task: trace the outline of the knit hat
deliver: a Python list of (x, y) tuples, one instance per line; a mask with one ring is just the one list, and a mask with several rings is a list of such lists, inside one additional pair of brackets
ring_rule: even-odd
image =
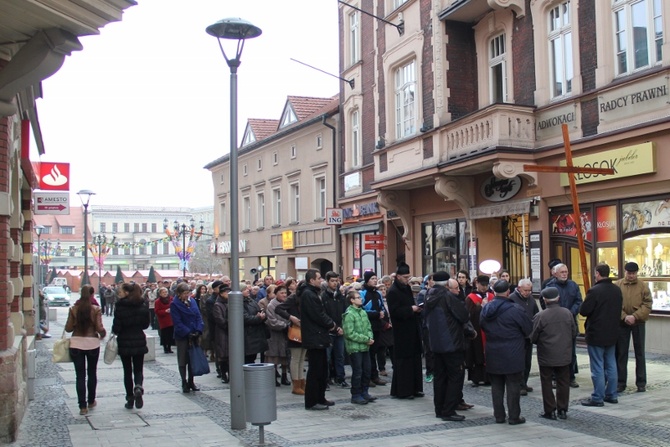
[(507, 291), (509, 291), (510, 286), (508, 282), (505, 280), (499, 280), (494, 284), (493, 288), (494, 292), (499, 293), (503, 293)]
[(398, 265), (396, 273), (398, 275), (406, 275), (410, 273), (410, 270), (409, 265), (403, 262), (402, 262)]
[(555, 287), (547, 287), (541, 291), (541, 296), (544, 298), (549, 300), (557, 298), (559, 296), (559, 292), (557, 288)]
[(215, 289), (220, 287), (224, 284), (223, 282), (219, 280), (215, 280), (211, 285), (212, 289)]
[(639, 267), (637, 263), (633, 262), (627, 262), (624, 267), (625, 271), (630, 272), (635, 272), (639, 271)]
[(433, 274), (433, 281), (438, 282), (442, 282), (447, 281), (450, 279), (450, 275), (445, 271), (439, 271)]
[(552, 269), (557, 265), (562, 263), (561, 259), (557, 258), (556, 258), (549, 260), (548, 266), (551, 270)]
[(377, 276), (375, 272), (370, 270), (364, 272), (363, 281), (363, 285), (367, 284), (371, 277), (372, 278), (373, 276)]

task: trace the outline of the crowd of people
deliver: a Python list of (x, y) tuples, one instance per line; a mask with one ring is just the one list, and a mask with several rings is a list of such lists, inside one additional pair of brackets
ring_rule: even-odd
[[(497, 276), (479, 275), (471, 281), (468, 272), (461, 269), (454, 278), (442, 270), (422, 277), (411, 275), (409, 266), (402, 261), (393, 274), (379, 278), (374, 271), (365, 271), (361, 279), (327, 272), (323, 279), (319, 270), (309, 269), (300, 282), (292, 278), (277, 281), (269, 274), (256, 283), (244, 282), (236, 286), (243, 298), (244, 363), (263, 362), (275, 364), (276, 386), (291, 386), (291, 393), (303, 396), (306, 410), (326, 410), (334, 404), (325, 394), (333, 386), (350, 389), (352, 404), (365, 405), (375, 401), (369, 388), (387, 386), (387, 359), (393, 370), (388, 394), (394, 399), (422, 398), (424, 382), (433, 382), (435, 417), (454, 422), (466, 419), (460, 413), (474, 407), (463, 399), (466, 377), (473, 387), (489, 386), (496, 423), (524, 424), (519, 398), (534, 390), (528, 383), (536, 344), (544, 411), (539, 416), (551, 420), (567, 418), (570, 387), (576, 387), (576, 315), (586, 316), (586, 336), (594, 392), (582, 405), (597, 407), (618, 402), (618, 394), (625, 390), (629, 342), (633, 336), (636, 362), (635, 384), (639, 393), (647, 390), (644, 351), (644, 324), (651, 310), (651, 296), (647, 284), (637, 278), (638, 264), (626, 263), (626, 276), (614, 283), (607, 264), (595, 267), (596, 282), (588, 291), (584, 301), (576, 283), (568, 278), (568, 267), (557, 259), (550, 261), (552, 277), (542, 283), (539, 307), (533, 295), (533, 283), (525, 278), (511, 285), (509, 272), (503, 269)], [(164, 354), (172, 354), (174, 345), (183, 393), (198, 391), (188, 350), (198, 345), (208, 354), (222, 383), (229, 383), (228, 297), (233, 288), (229, 276), (208, 284), (178, 280), (146, 285), (122, 283), (102, 289), (97, 302), (92, 286), (83, 286), (80, 299), (70, 309), (65, 330), (72, 333), (70, 352), (75, 365), (77, 394), (81, 415), (96, 406), (97, 363), (102, 339), (106, 336), (101, 315), (114, 315), (111, 331), (117, 336), (119, 356), (123, 365), (126, 408), (143, 408), (143, 356), (148, 352), (145, 331), (149, 327), (158, 331)], [(289, 337), (289, 328), (300, 329), (300, 337)], [(350, 384), (344, 371), (347, 363), (351, 368)]]

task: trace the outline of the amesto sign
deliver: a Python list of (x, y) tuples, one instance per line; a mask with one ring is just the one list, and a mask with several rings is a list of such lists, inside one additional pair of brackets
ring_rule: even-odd
[[(654, 142), (647, 142), (641, 144), (597, 153), (585, 156), (572, 158), (574, 167), (606, 168), (615, 170), (613, 175), (592, 174), (580, 173), (575, 175), (576, 184), (583, 184), (627, 177), (656, 172)], [(567, 174), (562, 173), (560, 176), (560, 186), (570, 186)], [(566, 161), (561, 161), (560, 166), (566, 166)]]

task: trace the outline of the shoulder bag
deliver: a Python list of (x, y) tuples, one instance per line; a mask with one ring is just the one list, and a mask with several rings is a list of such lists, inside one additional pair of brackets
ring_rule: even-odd
[(55, 363), (67, 363), (71, 362), (71, 358), (69, 350), (70, 346), (70, 338), (66, 338), (66, 334), (64, 329), (62, 335), (60, 339), (56, 340), (53, 347), (52, 360)]
[(111, 365), (117, 357), (118, 351), (117, 337), (116, 334), (111, 334), (106, 344), (104, 354), (104, 364)]
[(290, 325), (288, 329), (288, 339), (294, 342), (301, 343), (302, 343), (301, 327), (299, 326), (294, 325)]

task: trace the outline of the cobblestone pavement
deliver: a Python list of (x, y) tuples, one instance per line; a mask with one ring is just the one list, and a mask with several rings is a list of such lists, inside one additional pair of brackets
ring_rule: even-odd
[[(462, 422), (444, 422), (434, 417), (432, 401), (432, 384), (424, 384), (425, 398), (403, 401), (390, 399), (388, 385), (371, 388), (371, 394), (380, 397), (377, 402), (362, 406), (349, 404), (349, 390), (334, 387), (326, 395), (337, 403), (327, 411), (305, 411), (302, 397), (291, 395), (290, 386), (276, 388), (278, 420), (264, 427), (265, 444), (279, 446), (361, 446), (384, 445), (393, 447), (464, 446), (619, 446), (670, 446), (670, 358), (649, 354), (647, 364), (649, 383), (647, 393), (636, 393), (634, 387), (620, 395), (618, 404), (595, 408), (581, 406), (578, 401), (589, 397), (592, 390), (586, 350), (578, 348), (580, 371), (577, 378), (581, 388), (571, 389), (571, 406), (566, 421), (551, 421), (540, 418), (542, 404), (537, 364), (533, 368), (529, 384), (536, 390), (522, 399), (522, 412), (528, 423), (518, 426), (495, 424), (492, 414), (490, 388), (464, 386), (465, 401), (476, 405), (473, 409), (463, 412), (467, 419)], [(125, 410), (121, 361), (108, 366), (99, 361), (97, 407), (86, 416), (79, 415), (76, 399), (74, 370), (71, 364), (52, 364), (50, 355), (54, 339), (60, 335), (66, 318), (66, 309), (58, 309), (58, 321), (50, 323), (52, 338), (36, 342), (38, 351), (35, 396), (23, 420), (16, 446), (76, 446), (250, 446), (259, 444), (259, 428), (248, 424), (246, 430), (231, 430), (230, 425), (230, 391), (213, 373), (196, 380), (203, 391), (187, 394), (181, 393), (175, 355), (165, 354), (157, 345), (156, 361), (145, 362), (145, 406), (140, 410)], [(111, 328), (111, 318), (105, 317), (105, 327)], [(156, 331), (148, 330), (147, 335), (156, 336)], [(634, 377), (631, 360), (629, 377)]]

